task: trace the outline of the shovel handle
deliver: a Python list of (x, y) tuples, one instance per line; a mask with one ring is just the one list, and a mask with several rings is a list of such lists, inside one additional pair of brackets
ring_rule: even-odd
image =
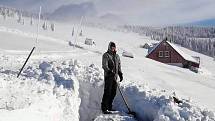
[(123, 100), (129, 112), (131, 112), (131, 111), (127, 102), (119, 86), (118, 82), (117, 81), (117, 86)]

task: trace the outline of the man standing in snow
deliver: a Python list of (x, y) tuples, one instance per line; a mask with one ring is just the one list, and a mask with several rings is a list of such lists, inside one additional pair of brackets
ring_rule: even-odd
[(104, 92), (101, 105), (102, 112), (105, 114), (107, 114), (112, 113), (109, 111), (113, 111), (112, 109), (112, 105), (114, 98), (116, 94), (117, 84), (117, 78), (119, 75), (120, 79), (120, 83), (123, 79), (123, 75), (121, 69), (121, 64), (119, 55), (116, 52), (116, 44), (114, 42), (110, 42), (108, 47), (108, 51), (103, 54), (102, 63), (102, 67), (104, 70), (104, 82), (105, 80)]

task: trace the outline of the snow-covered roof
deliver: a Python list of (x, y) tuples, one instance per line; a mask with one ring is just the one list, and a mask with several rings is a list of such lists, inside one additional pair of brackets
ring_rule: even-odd
[(176, 45), (168, 41), (166, 42), (175, 49), (185, 60), (197, 63), (200, 63), (198, 61), (191, 56), (189, 54), (185, 53), (179, 49)]
[(155, 45), (148, 53), (147, 56), (153, 52), (160, 44), (162, 41), (161, 41)]
[[(178, 53), (182, 56), (185, 60), (197, 63), (200, 63), (198, 61), (188, 54), (187, 54), (182, 51), (174, 44), (168, 41), (166, 41), (170, 46), (174, 48), (177, 52)], [(152, 48), (149, 52), (147, 56), (153, 52), (163, 41), (160, 41), (159, 43)]]

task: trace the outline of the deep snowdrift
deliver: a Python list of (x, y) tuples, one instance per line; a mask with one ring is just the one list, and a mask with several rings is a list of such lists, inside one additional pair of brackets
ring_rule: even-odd
[[(14, 120), (20, 116), (20, 120), (31, 120), (31, 118), (35, 116), (35, 120), (50, 121), (56, 120), (57, 121), (66, 121), (70, 120), (77, 121), (85, 121), (92, 120), (99, 121), (108, 120), (131, 121), (135, 120), (124, 113), (122, 113), (127, 111), (121, 97), (118, 93), (113, 106), (118, 110), (122, 111), (121, 114), (111, 115), (102, 115), (100, 109), (100, 103), (103, 92), (103, 75), (101, 70), (93, 64), (89, 66), (85, 66), (76, 60), (67, 60), (65, 61), (48, 61), (36, 62), (29, 64), (30, 66), (26, 67), (19, 79), (16, 78), (17, 71), (1, 68), (0, 73), (0, 89), (1, 93), (0, 98), (0, 119), (5, 121)], [(132, 110), (136, 112), (138, 120), (151, 121), (174, 121), (197, 120), (201, 121), (206, 120), (210, 121), (215, 120), (214, 112), (199, 108), (192, 101), (183, 99), (183, 103), (179, 104), (174, 103), (172, 96), (167, 94), (164, 90), (151, 89), (146, 85), (141, 85), (133, 83), (129, 83), (121, 82), (121, 88), (127, 99)]]
[[(62, 121), (75, 120), (79, 120), (79, 108), (80, 104), (79, 91), (79, 84), (76, 77), (73, 75), (68, 75), (67, 69), (62, 66), (57, 66), (57, 62), (43, 62), (41, 63), (32, 65), (27, 67), (27, 68), (19, 79), (16, 78), (17, 72), (10, 70), (5, 70), (1, 68), (1, 93), (0, 97), (1, 97), (0, 103), (1, 107), (1, 115), (2, 120), (13, 120), (17, 118), (17, 116), (21, 117), (20, 121), (21, 120), (31, 120), (32, 116), (37, 118), (34, 120), (42, 120), (46, 121), (51, 120), (49, 121), (56, 120)], [(27, 111), (28, 116), (23, 115)], [(23, 114), (20, 116), (15, 113)], [(7, 110), (11, 110), (10, 114)]]
[[(148, 86), (135, 84), (124, 83), (121, 86), (122, 89), (127, 98), (132, 110), (136, 112), (137, 112), (138, 119), (142, 121), (142, 120), (147, 121), (196, 121), (211, 120), (209, 121), (215, 120), (215, 116), (214, 112), (199, 108), (196, 104), (189, 100), (182, 99), (182, 103), (178, 104), (173, 102), (173, 97), (174, 96), (167, 94), (165, 90), (161, 90), (151, 89)], [(115, 101), (115, 106), (120, 110), (121, 110), (125, 111), (126, 109), (124, 105), (120, 96), (118, 95)]]
[[(55, 112), (49, 114), (48, 117), (52, 118), (44, 118), (44, 121), (51, 120), (51, 121), (54, 119), (58, 121), (66, 120), (64, 121), (72, 120), (76, 121), (80, 120), (83, 121), (92, 120), (100, 113), (100, 103), (101, 97), (103, 93), (103, 76), (100, 70), (93, 64), (89, 66), (84, 66), (78, 61), (73, 59), (65, 61), (53, 61), (31, 62), (29, 64), (26, 68), (21, 75), (20, 79), (17, 79), (16, 76), (18, 72), (13, 70), (7, 69), (7, 70), (0, 66), (0, 70), (1, 84), (1, 88), (0, 88), (2, 92), (0, 96), (1, 97), (0, 102), (1, 108), (3, 113), (8, 117), (15, 114), (12, 112), (22, 112), (18, 109), (30, 109), (36, 112), (38, 111), (41, 115), (37, 115), (33, 112), (29, 111), (29, 115), (36, 115), (35, 117), (43, 117), (42, 114), (45, 113), (43, 110), (51, 110), (51, 106)], [(7, 61), (8, 56), (1, 56), (3, 61)], [(25, 117), (27, 118), (22, 120), (29, 120), (29, 118)], [(12, 113), (8, 113), (9, 110)], [(58, 117), (55, 119), (56, 115)]]

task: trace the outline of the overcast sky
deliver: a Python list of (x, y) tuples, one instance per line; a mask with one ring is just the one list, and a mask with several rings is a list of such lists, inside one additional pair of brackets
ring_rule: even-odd
[(10, 6), (14, 6), (24, 8), (35, 11), (39, 5), (46, 6), (43, 10), (47, 12), (51, 12), (63, 5), (75, 3), (79, 3), (89, 1), (94, 3), (96, 7), (98, 14), (113, 13), (118, 15), (122, 17), (127, 21), (131, 23), (157, 25), (175, 24), (182, 23), (188, 23), (201, 20), (211, 19), (215, 19), (215, 0), (0, 0), (0, 4), (6, 4)]

